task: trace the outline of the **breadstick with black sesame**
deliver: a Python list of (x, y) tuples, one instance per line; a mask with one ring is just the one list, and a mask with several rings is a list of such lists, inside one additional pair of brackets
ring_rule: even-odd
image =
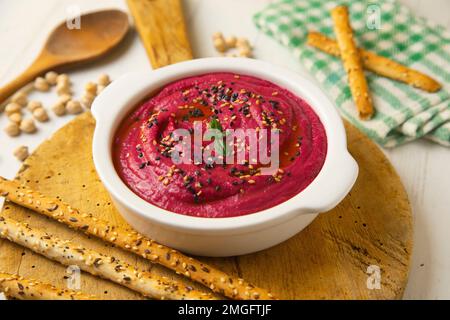
[(184, 300), (209, 300), (215, 298), (209, 293), (204, 293), (164, 277), (156, 276), (144, 271), (139, 270), (130, 265), (111, 256), (104, 255), (100, 253), (75, 244), (69, 241), (59, 239), (48, 234), (41, 230), (32, 228), (15, 220), (0, 216), (0, 238), (3, 238), (27, 248), (48, 258), (64, 265), (78, 265), (80, 269), (93, 275), (101, 277), (129, 288), (147, 297), (159, 299)]
[(0, 195), (17, 204), (49, 217), (80, 231), (99, 238), (116, 246), (141, 256), (153, 262), (164, 266), (195, 281), (204, 285), (216, 292), (233, 299), (274, 299), (273, 295), (264, 289), (256, 287), (240, 278), (234, 277), (170, 248), (162, 245), (128, 228), (112, 226), (106, 221), (94, 217), (90, 214), (82, 213), (60, 200), (48, 197), (23, 185), (16, 181), (10, 181), (0, 177)]
[[(436, 92), (441, 89), (440, 83), (419, 71), (412, 69), (388, 58), (380, 56), (370, 51), (359, 48), (359, 52), (364, 68), (381, 76), (405, 83), (419, 89), (429, 92)], [(331, 55), (340, 57), (340, 52), (338, 44), (332, 39), (318, 32), (308, 32), (307, 44)]]
[(80, 291), (76, 291), (67, 289), (63, 289), (57, 288), (49, 284), (34, 280), (24, 278), (18, 275), (0, 272), (0, 292), (3, 292), (7, 297), (22, 300), (99, 300), (95, 295), (88, 295)]
[(340, 51), (340, 55), (347, 74), (350, 89), (361, 119), (366, 120), (370, 119), (374, 112), (373, 106), (363, 68), (361, 59), (357, 48), (353, 38), (353, 34), (349, 20), (347, 7), (343, 6), (338, 6), (331, 11), (331, 15), (334, 23), (334, 31), (336, 35), (337, 41)]

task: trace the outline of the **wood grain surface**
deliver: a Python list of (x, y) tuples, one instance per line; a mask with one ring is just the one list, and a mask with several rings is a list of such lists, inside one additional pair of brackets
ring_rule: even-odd
[(60, 68), (71, 66), (78, 66), (84, 63), (90, 62), (108, 53), (122, 41), (128, 32), (129, 26), (128, 15), (122, 11), (116, 10), (104, 10), (84, 15), (79, 18), (83, 20), (83, 29), (69, 29), (66, 22), (62, 23), (51, 32), (41, 51), (33, 63), (21, 74), (5, 86), (0, 88), (0, 107), (7, 98), (45, 72), (52, 70), (60, 70)]
[(192, 55), (189, 41), (187, 35), (180, 0), (127, 0), (127, 4), (134, 19), (135, 24), (153, 67), (156, 68), (182, 61), (192, 59)]
[[(379, 149), (355, 128), (346, 124), (350, 151), (360, 165), (360, 174), (352, 191), (338, 207), (321, 215), (303, 231), (287, 241), (273, 248), (254, 254), (231, 258), (199, 258), (230, 273), (243, 277), (259, 286), (269, 289), (280, 298), (293, 299), (394, 299), (401, 298), (407, 281), (412, 243), (412, 222), (410, 206), (404, 189), (394, 169)], [(57, 196), (81, 210), (109, 220), (112, 225), (126, 224), (113, 206), (97, 175), (92, 161), (91, 144), (95, 123), (90, 113), (86, 113), (76, 118), (46, 141), (27, 159), (16, 178), (49, 196)], [(141, 258), (84, 235), (23, 208), (7, 202), (4, 207), (3, 214), (28, 223), (32, 226), (46, 229), (50, 233), (127, 261), (132, 264), (156, 273), (179, 279), (174, 273)], [(48, 282), (60, 287), (65, 287), (65, 267), (33, 253), (7, 241), (0, 240), (0, 271), (14, 273)], [(82, 273), (81, 291), (110, 299), (134, 299), (141, 298), (138, 294), (110, 282)], [(377, 265), (381, 271), (381, 289), (371, 290), (367, 288), (367, 268), (371, 265)]]

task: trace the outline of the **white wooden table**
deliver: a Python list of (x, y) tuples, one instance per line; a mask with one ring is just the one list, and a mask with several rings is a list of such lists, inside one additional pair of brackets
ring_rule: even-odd
[[(396, 168), (404, 183), (413, 208), (415, 229), (413, 258), (409, 281), (404, 298), (411, 299), (450, 299), (450, 149), (442, 147), (426, 141), (417, 141), (385, 152)], [(0, 87), (26, 68), (37, 54), (48, 33), (58, 23), (66, 19), (68, 7), (76, 5), (84, 12), (102, 8), (120, 8), (127, 11), (125, 0), (104, 0), (100, 1), (78, 0), (44, 0), (38, 1), (26, 0), (0, 1)], [(298, 61), (284, 48), (271, 39), (257, 31), (251, 20), (251, 15), (272, 0), (184, 0), (187, 21), (195, 57), (205, 57), (217, 55), (211, 44), (211, 34), (216, 31), (248, 37), (256, 48), (255, 56), (260, 59), (284, 66), (301, 73), (306, 73)], [(114, 78), (126, 72), (151, 68), (148, 59), (136, 33), (128, 37), (124, 45), (107, 58), (93, 64), (70, 73), (74, 83), (75, 93), (78, 97), (82, 94), (84, 82), (95, 79), (102, 72), (108, 73)], [(53, 114), (50, 122), (39, 126), (39, 133), (32, 135), (25, 135), (12, 139), (5, 135), (3, 128), (6, 124), (5, 116), (0, 114), (0, 175), (12, 179), (21, 164), (12, 156), (12, 152), (18, 145), (28, 145), (32, 151), (42, 141), (72, 118), (72, 116), (57, 118)], [(450, 28), (450, 0), (401, 0), (417, 14), (433, 20)], [(56, 100), (56, 94), (33, 93), (29, 98), (41, 100), (47, 107)]]

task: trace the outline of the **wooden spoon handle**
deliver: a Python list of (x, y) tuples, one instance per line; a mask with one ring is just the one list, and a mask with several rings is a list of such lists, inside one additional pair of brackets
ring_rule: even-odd
[[(27, 84), (33, 80), (38, 76), (44, 72), (54, 67), (50, 60), (43, 55), (41, 55), (34, 61), (32, 65), (21, 74), (9, 83), (0, 89), (0, 104), (2, 104), (5, 100)], [(0, 109), (1, 112), (1, 106)]]

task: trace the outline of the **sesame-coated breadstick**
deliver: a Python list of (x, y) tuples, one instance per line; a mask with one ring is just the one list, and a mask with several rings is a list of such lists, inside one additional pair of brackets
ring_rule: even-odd
[[(359, 48), (359, 52), (364, 68), (382, 76), (398, 81), (403, 82), (417, 88), (430, 92), (435, 92), (441, 89), (440, 83), (428, 76), (416, 70), (410, 68), (388, 58), (380, 56), (370, 51)], [(309, 32), (307, 39), (307, 44), (334, 56), (340, 57), (340, 52), (338, 44), (332, 39), (318, 32)]]
[(92, 295), (88, 295), (80, 291), (76, 291), (67, 289), (63, 289), (57, 288), (49, 284), (34, 280), (24, 278), (16, 274), (12, 274), (0, 272), (0, 292), (3, 292), (7, 297), (22, 300), (98, 300), (98, 298)]
[(372, 103), (360, 56), (353, 38), (353, 34), (349, 20), (347, 7), (343, 6), (339, 6), (330, 11), (334, 22), (334, 31), (336, 35), (337, 41), (340, 51), (341, 58), (348, 77), (349, 85), (350, 89), (361, 119), (367, 120), (371, 118), (374, 112)]
[(0, 216), (0, 238), (3, 238), (27, 248), (48, 258), (64, 265), (77, 265), (82, 270), (89, 273), (109, 280), (129, 288), (146, 296), (158, 299), (187, 300), (198, 300), (215, 299), (210, 293), (203, 293), (190, 287), (164, 277), (156, 276), (144, 271), (139, 270), (130, 265), (111, 256), (107, 256), (93, 250), (88, 249), (68, 241), (59, 239), (48, 234), (41, 230), (32, 228), (25, 224), (12, 219)]
[(239, 278), (233, 277), (219, 270), (170, 248), (159, 244), (130, 229), (116, 226), (111, 226), (107, 221), (93, 217), (92, 214), (81, 213), (58, 199), (48, 197), (21, 184), (17, 181), (10, 181), (0, 177), (0, 195), (17, 204), (49, 217), (80, 231), (99, 238), (116, 246), (139, 255), (152, 262), (157, 263), (206, 286), (214, 291), (234, 299), (275, 299), (267, 290), (256, 287)]

